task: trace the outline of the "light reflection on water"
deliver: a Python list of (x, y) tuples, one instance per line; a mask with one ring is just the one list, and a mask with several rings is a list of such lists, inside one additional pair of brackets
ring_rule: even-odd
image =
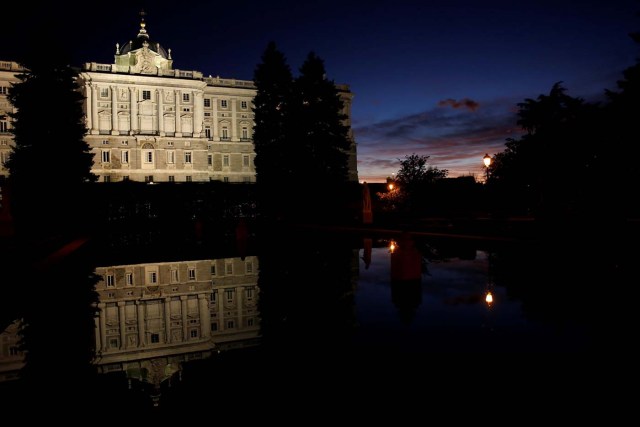
[[(145, 396), (144, 401), (157, 404), (172, 391), (175, 402), (183, 401), (175, 393), (194, 398), (190, 384), (224, 362), (235, 367), (247, 363), (268, 375), (270, 361), (277, 357), (280, 369), (291, 361), (319, 357), (328, 363), (349, 354), (364, 356), (373, 361), (393, 360), (404, 355), (495, 353), (579, 353), (591, 350), (592, 343), (588, 322), (573, 314), (559, 315), (553, 301), (557, 297), (566, 308), (575, 301), (572, 294), (557, 292), (546, 282), (546, 289), (531, 288), (530, 258), (537, 251), (514, 252), (510, 246), (494, 248), (462, 242), (433, 242), (421, 237), (395, 236), (395, 248), (390, 250), (391, 239), (386, 237), (291, 235), (279, 236), (277, 240), (252, 246), (238, 245), (226, 252), (207, 242), (189, 251), (172, 249), (160, 257), (149, 256), (150, 250), (134, 250), (123, 256), (118, 250), (93, 252), (101, 314), (95, 321), (96, 364), (101, 375), (114, 378), (112, 386), (117, 390), (137, 390)], [(0, 373), (5, 382), (17, 381), (22, 354), (18, 349), (17, 323), (4, 331), (0, 359)], [(55, 316), (55, 304), (42, 304), (44, 316)], [(491, 305), (485, 299), (488, 291), (494, 296)], [(67, 357), (56, 350), (56, 361)]]
[[(445, 260), (428, 261), (418, 282), (392, 283), (390, 272), (390, 254), (387, 248), (373, 248), (369, 269), (360, 260), (360, 274), (356, 296), (359, 328), (356, 338), (363, 345), (373, 349), (380, 348), (386, 351), (393, 349), (403, 352), (445, 353), (450, 352), (538, 352), (579, 351), (588, 349), (589, 341), (584, 330), (578, 325), (563, 331), (554, 331), (552, 326), (546, 326), (527, 319), (521, 308), (521, 300), (509, 297), (505, 287), (495, 285), (490, 274), (489, 260), (490, 254), (482, 250), (477, 250), (473, 259), (449, 258)], [(393, 292), (401, 293), (405, 287), (405, 298), (393, 302)], [(489, 305), (484, 298), (490, 290), (494, 301)]]

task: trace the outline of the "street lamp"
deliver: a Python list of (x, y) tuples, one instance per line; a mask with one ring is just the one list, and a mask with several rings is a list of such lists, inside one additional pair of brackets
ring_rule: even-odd
[(484, 158), (483, 156), (483, 161), (486, 171), (486, 178), (485, 183), (489, 182), (488, 181), (489, 175), (489, 168), (492, 162), (492, 157), (487, 154), (485, 154)]

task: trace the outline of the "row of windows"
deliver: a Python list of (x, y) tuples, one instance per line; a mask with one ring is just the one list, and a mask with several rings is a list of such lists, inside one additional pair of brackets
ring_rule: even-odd
[[(100, 98), (109, 98), (109, 88), (100, 88)], [(142, 100), (151, 100), (151, 90), (142, 90)], [(191, 102), (191, 97), (189, 93), (182, 93), (182, 102)], [(204, 98), (203, 104), (205, 108), (211, 108), (211, 98)], [(222, 99), (220, 102), (220, 108), (228, 108), (228, 100)], [(248, 101), (241, 101), (240, 103), (241, 109), (248, 109)], [(6, 87), (0, 87), (0, 94), (7, 94)]]
[[(224, 295), (226, 299), (227, 303), (233, 303), (236, 291), (234, 288), (224, 289)], [(251, 287), (244, 287), (244, 298), (249, 301), (253, 300), (254, 296), (254, 289)], [(217, 303), (218, 299), (218, 291), (214, 290), (210, 295), (210, 302), (213, 304)]]
[[(121, 150), (120, 155), (120, 160), (122, 164), (128, 164), (130, 160), (130, 154), (129, 150)], [(111, 154), (110, 150), (102, 150), (101, 155), (102, 163), (111, 163)], [(166, 152), (166, 160), (167, 164), (175, 164), (175, 151), (171, 150)], [(144, 153), (143, 161), (148, 164), (153, 162), (154, 153), (152, 152), (148, 151)], [(184, 153), (184, 164), (192, 164), (193, 160), (193, 154), (190, 150)], [(250, 155), (243, 155), (242, 160), (243, 167), (250, 167)], [(223, 166), (230, 167), (230, 155), (225, 154), (223, 157)], [(208, 153), (207, 162), (209, 166), (213, 166), (213, 155)]]
[[(115, 278), (114, 274), (106, 274), (104, 280), (107, 287), (115, 287)], [(170, 270), (170, 277), (171, 283), (175, 283), (179, 282), (179, 270), (174, 268)], [(150, 271), (148, 274), (148, 283), (157, 284), (158, 276), (158, 271)], [(132, 272), (125, 272), (125, 284), (129, 286), (134, 285), (134, 277)], [(188, 279), (191, 281), (196, 280), (196, 267), (189, 267), (187, 271)], [(249, 261), (245, 261), (245, 273), (249, 274), (253, 273), (253, 262)], [(225, 275), (233, 275), (233, 263), (225, 263)], [(211, 264), (210, 271), (211, 276), (216, 276), (216, 266)]]

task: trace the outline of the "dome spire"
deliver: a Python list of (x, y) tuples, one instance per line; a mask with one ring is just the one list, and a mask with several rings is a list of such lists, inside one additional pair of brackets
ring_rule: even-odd
[(141, 19), (140, 25), (140, 29), (138, 35), (138, 37), (144, 37), (149, 38), (149, 37), (146, 30), (146, 25), (145, 18), (146, 14), (143, 9), (139, 12)]

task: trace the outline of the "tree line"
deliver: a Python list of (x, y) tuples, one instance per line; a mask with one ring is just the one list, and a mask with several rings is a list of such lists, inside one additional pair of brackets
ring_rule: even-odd
[[(540, 94), (536, 99), (528, 98), (518, 104), (517, 123), (525, 133), (519, 138), (507, 138), (504, 150), (494, 155), (489, 166), (486, 185), (466, 186), (467, 191), (448, 198), (436, 197), (449, 171), (427, 165), (430, 155), (408, 154), (401, 164), (396, 177), (387, 179), (393, 188), (377, 194), (385, 211), (411, 212), (416, 215), (433, 212), (433, 203), (449, 203), (460, 197), (468, 197), (473, 203), (480, 202), (482, 209), (496, 215), (527, 215), (543, 220), (591, 220), (618, 221), (640, 217), (640, 203), (637, 196), (640, 185), (640, 143), (640, 128), (635, 124), (640, 114), (640, 57), (635, 64), (623, 70), (623, 79), (618, 80), (616, 90), (604, 89), (605, 101), (587, 102), (583, 98), (570, 96), (562, 81), (555, 83), (547, 94)], [(631, 33), (631, 38), (640, 44), (640, 33)]]

